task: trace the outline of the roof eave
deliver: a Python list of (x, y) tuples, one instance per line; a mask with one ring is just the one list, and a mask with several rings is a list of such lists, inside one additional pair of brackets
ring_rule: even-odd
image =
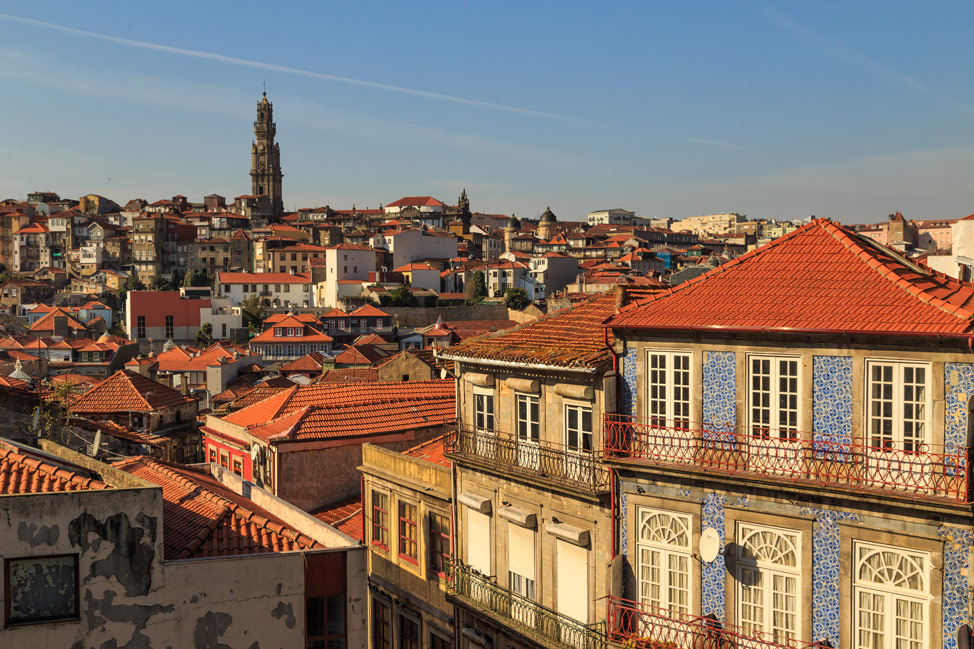
[(584, 366), (586, 367), (554, 365), (539, 363), (528, 363), (516, 361), (507, 361), (474, 357), (458, 356), (447, 354), (441, 354), (434, 352), (434, 357), (439, 359), (480, 365), (502, 367), (515, 369), (553, 371), (559, 371), (593, 375), (599, 373), (600, 367)]

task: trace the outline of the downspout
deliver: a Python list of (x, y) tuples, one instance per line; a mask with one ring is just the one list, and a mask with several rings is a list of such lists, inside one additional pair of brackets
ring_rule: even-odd
[[(617, 540), (618, 534), (618, 517), (616, 511), (616, 478), (614, 469), (609, 467), (610, 483), (610, 514), (612, 523), (611, 528), (611, 559), (614, 560), (618, 553), (618, 544)], [(617, 412), (618, 408), (619, 390), (618, 359), (613, 348), (609, 344), (607, 327), (603, 327), (603, 337), (604, 343), (609, 352), (612, 359), (612, 365), (616, 383), (616, 392), (613, 410)], [(603, 428), (603, 457), (605, 452), (604, 447), (604, 425)]]
[(366, 522), (365, 507), (366, 502), (364, 492), (364, 474), (360, 476), (360, 486), (361, 508), (360, 514), (362, 530), (362, 544), (365, 545), (366, 531), (365, 520)]

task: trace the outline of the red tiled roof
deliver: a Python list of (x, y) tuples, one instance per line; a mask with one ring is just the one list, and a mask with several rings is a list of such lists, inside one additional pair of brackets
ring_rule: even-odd
[(349, 499), (324, 507), (312, 514), (323, 522), (336, 528), (360, 542), (364, 541), (361, 518), (362, 507), (361, 496), (357, 495)]
[(371, 305), (364, 305), (354, 310), (350, 313), (348, 315), (352, 317), (389, 317), (389, 314)]
[(247, 555), (271, 552), (282, 552), (318, 549), (323, 547), (313, 539), (287, 526), (282, 520), (226, 487), (213, 477), (189, 467), (172, 465), (145, 457), (125, 459), (117, 467), (147, 481), (161, 486), (163, 494), (163, 526), (165, 558), (169, 560), (219, 556)]
[(185, 404), (195, 400), (181, 394), (176, 390), (139, 374), (124, 369), (118, 371), (87, 392), (77, 397), (71, 404), (72, 412), (80, 414), (99, 414), (119, 412), (146, 412), (159, 410)]
[(321, 354), (317, 352), (313, 352), (288, 363), (280, 368), (280, 372), (321, 372), (324, 364), (325, 357)]
[(0, 446), (0, 494), (8, 495), (108, 489), (110, 486), (99, 480), (87, 477), (63, 467), (48, 463), (8, 447)]
[(445, 456), (445, 452), (446, 442), (449, 434), (444, 434), (404, 451), (403, 454), (407, 456), (423, 460), (446, 467), (451, 467), (451, 462)]
[(179, 347), (175, 347), (154, 357), (158, 364), (158, 370), (172, 372), (206, 371), (207, 366), (218, 365), (222, 360), (233, 361), (235, 350), (239, 356), (246, 356), (246, 351), (217, 343), (201, 351), (191, 348), (184, 349)]
[(311, 280), (310, 276), (305, 273), (298, 273), (294, 274), (275, 272), (256, 273), (234, 272), (220, 272), (218, 275), (218, 283), (223, 284), (309, 284)]
[(378, 381), (378, 369), (374, 368), (338, 368), (325, 371), (316, 383), (373, 383)]
[(297, 386), (275, 393), (260, 401), (223, 417), (225, 422), (245, 427), (258, 427), (288, 418), (287, 425), (263, 430), (262, 436), (271, 436), (286, 432), (292, 427), (317, 437), (355, 436), (361, 434), (371, 434), (379, 430), (403, 430), (407, 428), (439, 425), (455, 418), (455, 384), (453, 380), (434, 380), (394, 383), (318, 383), (308, 386)]
[(362, 345), (350, 347), (335, 356), (335, 363), (338, 365), (371, 365), (390, 355), (389, 354), (373, 345)]
[[(275, 323), (270, 327), (250, 340), (250, 343), (294, 343), (325, 343), (333, 341), (331, 337), (293, 316), (289, 316)], [(278, 328), (285, 328), (300, 329), (302, 333), (300, 336), (276, 336), (274, 331)]]
[(561, 367), (601, 368), (611, 359), (610, 352), (606, 345), (600, 326), (614, 312), (622, 296), (616, 291), (612, 291), (593, 298), (577, 306), (551, 314), (537, 321), (508, 330), (472, 339), (446, 349), (438, 355), (445, 358), (482, 359), (537, 364)]
[(78, 331), (86, 331), (86, 326), (67, 312), (60, 308), (56, 308), (37, 320), (34, 324), (29, 327), (31, 331), (54, 331), (54, 322), (56, 317), (65, 317), (68, 328)]
[(967, 335), (974, 331), (974, 284), (955, 280), (915, 264), (875, 242), (822, 218), (684, 283), (623, 308), (606, 326), (614, 327), (668, 329), (746, 329), (916, 335)]
[(404, 197), (396, 201), (387, 204), (386, 207), (421, 206), (445, 206), (445, 204), (430, 196), (411, 196), (409, 197)]

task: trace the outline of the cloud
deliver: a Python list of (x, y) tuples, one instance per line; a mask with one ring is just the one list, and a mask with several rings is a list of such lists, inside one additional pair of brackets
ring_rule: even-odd
[(724, 148), (747, 151), (752, 150), (745, 146), (720, 141), (705, 139), (691, 138), (687, 138), (686, 141), (698, 144), (713, 146)]
[(929, 94), (928, 89), (919, 81), (914, 78), (896, 71), (880, 63), (837, 40), (811, 29), (789, 17), (769, 4), (761, 4), (762, 12), (769, 21), (778, 27), (796, 36), (808, 46), (837, 60), (852, 64), (871, 72), (877, 76), (894, 82), (921, 93)]
[(583, 120), (547, 112), (477, 100), (382, 83), (346, 77), (246, 59), (197, 50), (193, 50), (124, 38), (82, 30), (53, 23), (12, 15), (0, 14), (0, 20), (27, 25), (91, 39), (101, 40), (121, 45), (216, 62), (345, 84), (453, 103), (553, 120), (579, 122)]

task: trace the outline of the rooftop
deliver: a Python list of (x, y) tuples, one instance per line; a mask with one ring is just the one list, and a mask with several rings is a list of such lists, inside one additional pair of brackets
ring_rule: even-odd
[(124, 412), (146, 412), (160, 410), (185, 404), (195, 400), (181, 394), (176, 390), (139, 374), (126, 370), (119, 370), (87, 392), (75, 398), (71, 405), (72, 412), (79, 414), (89, 414)]
[(824, 219), (818, 219), (794, 231), (684, 283), (630, 304), (608, 322), (609, 327), (629, 328), (719, 330), (772, 330), (790, 332), (821, 332), (855, 334), (966, 336), (973, 332), (971, 319), (974, 314), (974, 284), (956, 280), (914, 263), (874, 241)]

